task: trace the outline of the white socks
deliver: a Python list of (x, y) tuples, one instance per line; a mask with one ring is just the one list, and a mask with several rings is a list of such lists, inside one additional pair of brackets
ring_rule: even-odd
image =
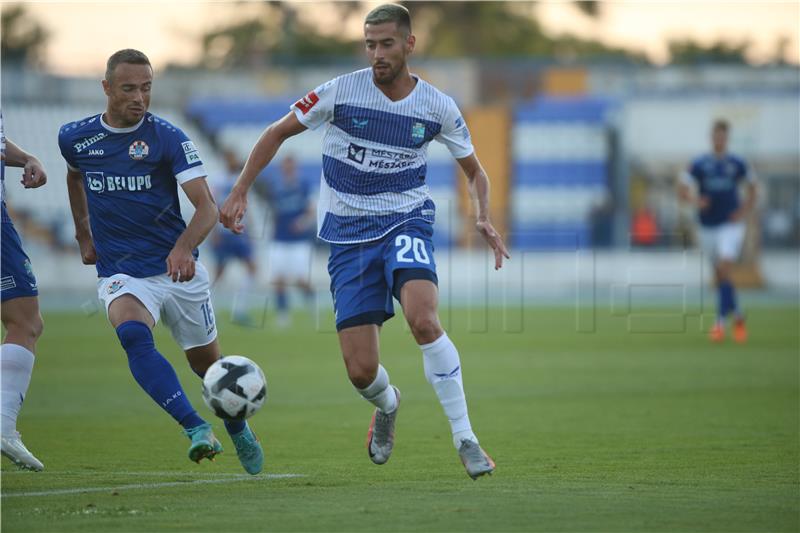
[(398, 406), (397, 396), (394, 389), (390, 384), (388, 374), (383, 366), (379, 365), (377, 374), (375, 380), (367, 387), (363, 389), (357, 389), (360, 394), (368, 401), (374, 405), (384, 413), (392, 413)]
[(34, 354), (25, 348), (15, 344), (1, 344), (0, 349), (0, 372), (1, 382), (0, 431), (4, 437), (12, 436), (16, 430), (16, 420), (30, 382), (34, 361)]
[(471, 428), (467, 408), (462, 379), (460, 359), (456, 348), (445, 332), (441, 337), (429, 344), (420, 345), (423, 355), (425, 376), (434, 389), (450, 423), (455, 447), (459, 448), (463, 439), (471, 440), (477, 443), (478, 441)]

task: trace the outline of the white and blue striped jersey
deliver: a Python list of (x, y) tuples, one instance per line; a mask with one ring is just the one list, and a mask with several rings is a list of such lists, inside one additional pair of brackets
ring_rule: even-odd
[(345, 244), (372, 241), (380, 238), (402, 223), (412, 219), (421, 219), (433, 224), (436, 210), (425, 181), (427, 166), (427, 147), (432, 139), (445, 144), (455, 159), (466, 157), (474, 152), (467, 126), (454, 100), (418, 77), (415, 88), (402, 100), (392, 101), (375, 86), (371, 69), (367, 68), (338, 77), (318, 87), (290, 107), (299, 121), (310, 130), (326, 124), (323, 146), (323, 165), (318, 206), (318, 237), (332, 243)]

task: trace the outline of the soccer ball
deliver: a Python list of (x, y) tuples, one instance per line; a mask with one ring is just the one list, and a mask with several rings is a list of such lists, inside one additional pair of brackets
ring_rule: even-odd
[(259, 410), (266, 400), (267, 385), (264, 373), (256, 363), (246, 357), (235, 355), (231, 355), (219, 359), (209, 367), (203, 380), (203, 398), (208, 407), (220, 418), (231, 420), (243, 420), (249, 418)]

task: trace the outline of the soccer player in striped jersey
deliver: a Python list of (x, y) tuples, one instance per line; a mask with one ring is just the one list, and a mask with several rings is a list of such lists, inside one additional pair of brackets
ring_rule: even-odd
[(36, 342), (43, 331), (43, 322), (39, 311), (37, 282), (33, 274), (31, 263), (23, 248), (5, 204), (5, 166), (23, 167), (22, 183), (25, 188), (39, 188), (47, 182), (47, 176), (39, 160), (5, 138), (1, 113), (0, 113), (0, 201), (2, 234), (0, 255), (2, 286), (0, 293), (2, 304), (2, 323), (6, 331), (0, 351), (1, 404), (0, 411), (1, 453), (23, 469), (38, 471), (44, 470), (43, 464), (25, 447), (16, 428), (17, 418), (29, 386), (33, 367)]
[(437, 277), (431, 238), (435, 207), (425, 183), (427, 145), (434, 140), (445, 144), (465, 173), (477, 210), (477, 228), (494, 252), (496, 270), (510, 255), (489, 219), (489, 180), (472, 148), (469, 131), (453, 99), (408, 71), (407, 59), (416, 46), (408, 11), (400, 5), (388, 4), (377, 7), (367, 15), (364, 26), (366, 51), (372, 67), (346, 74), (321, 85), (296, 102), (286, 116), (269, 126), (257, 141), (242, 172), (221, 211), (221, 222), (236, 233), (243, 230), (241, 220), (247, 206), (247, 192), (260, 171), (272, 160), (283, 141), (310, 128), (325, 126), (322, 175), (318, 205), (318, 236), (330, 244), (329, 272), (339, 341), (349, 378), (360, 394), (376, 407), (369, 429), (367, 443), (369, 458), (378, 465), (387, 462), (392, 451), (400, 395), (379, 359), (379, 333), (382, 323), (394, 315), (392, 296), (400, 302), (414, 338), (422, 351), (425, 375), (433, 387), (450, 422), (454, 444), (470, 478), (493, 472), (495, 464), (479, 445), (469, 420), (458, 351), (439, 323)]
[[(726, 120), (716, 120), (711, 131), (713, 153), (703, 155), (692, 162), (687, 171), (683, 173), (679, 187), (679, 198), (697, 207), (700, 226), (700, 238), (702, 250), (712, 259), (718, 292), (718, 316), (709, 334), (711, 341), (720, 342), (725, 338), (725, 320), (733, 314), (733, 337), (736, 342), (745, 343), (747, 335), (744, 317), (737, 303), (735, 290), (731, 276), (731, 270), (740, 253), (745, 234), (745, 217), (754, 207), (756, 199), (756, 188), (753, 173), (744, 160), (727, 152), (729, 125)], [(739, 188), (743, 183), (746, 191), (744, 202), (740, 201)]]

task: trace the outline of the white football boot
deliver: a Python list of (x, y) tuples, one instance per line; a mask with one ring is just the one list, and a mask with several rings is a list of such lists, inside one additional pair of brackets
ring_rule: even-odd
[(19, 433), (15, 431), (11, 436), (0, 438), (1, 445), (0, 449), (1, 453), (12, 461), (20, 468), (35, 471), (42, 471), (44, 466), (25, 446), (20, 437)]
[(400, 391), (395, 387), (393, 387), (397, 398), (397, 404), (394, 410), (390, 413), (385, 413), (376, 408), (372, 418), (367, 437), (367, 448), (370, 459), (376, 464), (383, 464), (387, 462), (392, 452), (394, 443), (394, 433), (396, 419), (400, 401)]

